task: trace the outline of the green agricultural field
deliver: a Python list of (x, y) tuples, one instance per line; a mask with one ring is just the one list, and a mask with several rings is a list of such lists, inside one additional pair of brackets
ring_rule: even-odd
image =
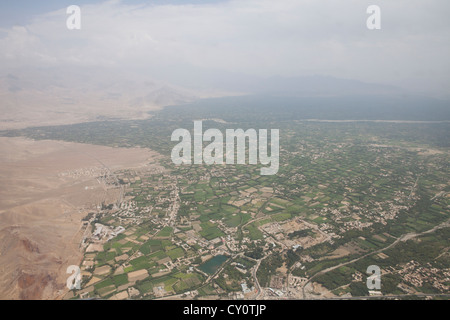
[(173, 228), (169, 227), (164, 227), (162, 230), (157, 233), (156, 237), (162, 238), (166, 238), (170, 237), (170, 236), (172, 233), (173, 232)]
[(250, 224), (244, 228), (247, 230), (248, 230), (248, 237), (252, 240), (256, 240), (263, 239), (263, 235), (261, 231), (253, 224)]
[(169, 257), (173, 260), (177, 259), (177, 258), (185, 256), (184, 255), (184, 250), (181, 248), (176, 248), (166, 252)]
[(206, 228), (201, 231), (200, 230), (200, 235), (204, 237), (207, 240), (212, 240), (218, 237), (221, 237), (226, 235), (217, 227), (215, 225), (214, 227), (210, 227)]
[(113, 282), (116, 287), (118, 287), (127, 283), (128, 283), (128, 278), (126, 274), (122, 274), (113, 277)]
[(146, 256), (141, 256), (141, 257), (134, 259), (128, 262), (133, 266), (133, 270), (146, 269), (148, 269), (152, 267), (153, 266), (151, 260)]

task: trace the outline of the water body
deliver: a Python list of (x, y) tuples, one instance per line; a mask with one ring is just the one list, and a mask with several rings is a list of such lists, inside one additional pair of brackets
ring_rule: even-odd
[(201, 119), (197, 121), (213, 121), (219, 123), (225, 124), (230, 123), (222, 119), (214, 118), (204, 118), (206, 119)]
[(219, 268), (228, 258), (228, 256), (222, 255), (219, 255), (215, 256), (211, 259), (200, 265), (199, 268), (202, 271), (208, 274), (214, 274)]

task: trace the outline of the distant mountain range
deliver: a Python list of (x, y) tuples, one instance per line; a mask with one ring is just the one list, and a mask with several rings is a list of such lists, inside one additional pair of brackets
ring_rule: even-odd
[[(386, 85), (365, 83), (357, 80), (340, 79), (328, 76), (280, 77), (263, 78), (225, 74), (212, 80), (209, 84), (210, 91), (201, 91), (183, 87), (156, 80), (144, 73), (102, 68), (84, 68), (72, 69), (50, 68), (44, 69), (35, 68), (31, 69), (9, 70), (0, 75), (0, 129), (11, 129), (35, 126), (68, 124), (104, 120), (133, 119), (145, 119), (152, 112), (166, 106), (183, 105), (178, 109), (179, 115), (184, 114), (188, 117), (200, 110), (210, 113), (212, 118), (221, 118), (215, 112), (219, 112), (217, 106), (225, 106), (226, 116), (231, 116), (232, 109), (237, 118), (246, 110), (254, 113), (258, 112), (281, 119), (351, 119), (450, 120), (449, 109), (449, 102), (432, 98), (416, 96), (400, 88)], [(192, 75), (192, 87), (200, 80)], [(196, 107), (191, 109), (186, 104)]]
[(0, 76), (0, 126), (7, 129), (12, 128), (43, 125), (64, 124), (107, 119), (140, 119), (148, 117), (148, 112), (164, 106), (189, 102), (199, 98), (195, 92), (169, 84), (156, 81), (148, 77), (125, 73), (93, 68), (81, 68), (77, 70), (46, 69), (12, 70)]

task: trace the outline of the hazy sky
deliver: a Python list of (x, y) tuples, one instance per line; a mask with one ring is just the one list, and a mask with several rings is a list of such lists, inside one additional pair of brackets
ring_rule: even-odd
[[(55, 1), (17, 0), (0, 2), (0, 70), (11, 67), (85, 67), (96, 66), (137, 70), (151, 73), (153, 77), (174, 81), (178, 78), (191, 79), (194, 84), (197, 78), (206, 75), (219, 77), (224, 74), (268, 77), (279, 76), (329, 75), (336, 77), (396, 85), (416, 91), (423, 90), (450, 96), (450, 2), (446, 0), (262, 0), (183, 1), (179, 0), (140, 1), (136, 0), (122, 1)], [(81, 30), (67, 30), (66, 25), (66, 7), (72, 3), (81, 6)], [(381, 30), (366, 29), (367, 7), (373, 3), (381, 7)]]

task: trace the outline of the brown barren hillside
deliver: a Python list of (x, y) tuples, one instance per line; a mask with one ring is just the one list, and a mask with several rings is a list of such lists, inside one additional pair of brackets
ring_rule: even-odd
[(57, 299), (62, 297), (66, 291), (67, 267), (72, 264), (79, 265), (82, 255), (79, 245), (82, 237), (81, 220), (88, 212), (95, 211), (101, 203), (115, 203), (120, 195), (117, 188), (106, 188), (98, 178), (103, 173), (125, 168), (137, 168), (154, 167), (159, 154), (146, 149), (135, 148), (130, 149), (51, 141), (34, 141), (23, 138), (0, 138), (0, 215), (0, 299)]

